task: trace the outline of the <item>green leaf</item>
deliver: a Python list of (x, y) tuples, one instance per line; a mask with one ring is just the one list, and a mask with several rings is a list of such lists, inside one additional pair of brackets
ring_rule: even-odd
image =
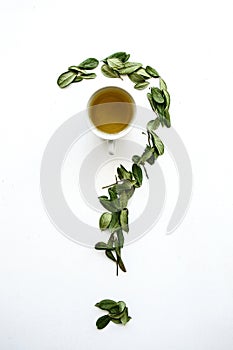
[(112, 317), (111, 321), (117, 324), (121, 324), (121, 320), (119, 319), (113, 319)]
[(152, 77), (146, 72), (147, 71), (143, 68), (138, 69), (136, 72), (139, 76), (140, 75), (144, 77), (144, 79), (148, 79)]
[(152, 96), (154, 101), (158, 103), (162, 103), (164, 102), (164, 98), (162, 94), (162, 92), (159, 88), (155, 87), (152, 87), (151, 90)]
[(113, 248), (114, 240), (114, 234), (111, 234), (107, 243), (108, 249), (109, 251), (109, 249), (111, 250), (115, 249)]
[(153, 68), (150, 66), (146, 66), (146, 71), (151, 77), (158, 78), (159, 77), (159, 73)]
[(119, 199), (120, 205), (121, 210), (122, 210), (127, 207), (128, 199), (127, 195), (125, 191), (124, 190), (121, 194)]
[(127, 62), (124, 64), (124, 68), (120, 69), (119, 68), (119, 73), (123, 75), (130, 74), (134, 72), (143, 65), (141, 63), (131, 62)]
[(112, 218), (112, 214), (108, 212), (106, 212), (102, 214), (99, 220), (99, 227), (101, 231), (103, 231), (107, 229), (108, 228)]
[(170, 106), (170, 95), (167, 90), (164, 90), (163, 93), (164, 93), (165, 101), (165, 109), (168, 110)]
[(113, 54), (104, 59), (103, 62), (107, 63), (107, 59), (116, 58), (117, 58), (123, 62), (125, 62), (129, 59), (130, 55), (125, 52), (117, 52)]
[(123, 262), (121, 258), (121, 257), (118, 256), (118, 264), (120, 268), (123, 272), (127, 272), (127, 271)]
[(118, 303), (117, 301), (118, 308), (119, 306), (119, 311), (120, 313), (124, 311), (126, 307), (126, 305), (124, 301), (119, 301)]
[(73, 79), (73, 83), (79, 82), (83, 80), (84, 79), (80, 76), (76, 76), (74, 80)]
[(129, 180), (122, 180), (122, 182), (120, 185), (119, 182), (116, 186), (116, 190), (119, 195), (124, 191), (129, 190), (131, 189), (133, 185), (131, 181)]
[(153, 155), (153, 148), (147, 145), (140, 159), (140, 163), (143, 164)]
[(123, 312), (109, 313), (109, 317), (112, 319), (118, 320), (116, 319), (121, 319), (122, 315), (123, 317), (124, 312), (123, 310)]
[(117, 170), (118, 176), (120, 180), (124, 179), (127, 180), (131, 180), (132, 178), (132, 173), (126, 170), (123, 165), (119, 165), (121, 166), (117, 168)]
[(86, 74), (86, 71), (82, 69), (77, 66), (70, 66), (68, 69), (68, 70), (73, 72), (77, 74), (84, 73), (82, 74)]
[(101, 317), (96, 321), (96, 325), (98, 329), (102, 329), (106, 327), (110, 321), (112, 319), (107, 315), (105, 315)]
[(73, 72), (70, 71), (63, 73), (58, 77), (57, 84), (58, 84), (60, 88), (64, 88), (71, 84), (74, 80), (76, 76), (77, 75)]
[(164, 118), (165, 108), (164, 104), (157, 104), (156, 109), (157, 107), (157, 114), (158, 114), (161, 125), (164, 126)]
[(95, 249), (98, 250), (106, 250), (108, 247), (106, 243), (104, 242), (99, 242), (95, 245)]
[(106, 64), (104, 64), (103, 66), (102, 64), (101, 70), (102, 74), (107, 77), (110, 78), (119, 78), (119, 74), (111, 68)]
[(128, 221), (128, 209), (126, 208), (122, 210), (120, 214), (120, 223), (123, 230), (128, 233), (129, 232)]
[(122, 230), (118, 230), (117, 233), (118, 241), (120, 249), (121, 248), (123, 248), (124, 244), (124, 236), (122, 232)]
[(134, 88), (138, 90), (142, 90), (146, 88), (147, 88), (150, 83), (148, 82), (141, 82), (143, 83), (139, 83), (135, 84)]
[(132, 166), (132, 169), (133, 175), (135, 179), (136, 180), (139, 187), (142, 185), (142, 181), (143, 177), (142, 171), (140, 166), (134, 163)]
[(106, 196), (103, 196), (99, 197), (99, 200), (102, 206), (107, 210), (111, 212), (115, 212), (119, 211), (119, 207), (118, 209), (117, 206), (116, 200), (112, 201), (108, 199), (104, 198)]
[(112, 215), (112, 218), (109, 226), (109, 230), (112, 234), (113, 233), (120, 229), (121, 225), (120, 227), (119, 214), (119, 213), (114, 212)]
[(106, 250), (105, 253), (107, 257), (111, 260), (115, 262), (117, 261), (113, 254), (111, 250)]
[(81, 77), (84, 79), (95, 79), (97, 75), (94, 73), (87, 73), (85, 74), (81, 74)]
[(79, 64), (78, 67), (82, 69), (85, 69), (90, 70), (96, 68), (98, 66), (99, 62), (97, 59), (93, 58), (89, 58)]
[(150, 132), (150, 130), (154, 130), (158, 129), (160, 125), (160, 121), (159, 118), (154, 119), (156, 120), (152, 120), (147, 123), (147, 128)]
[(122, 61), (120, 59), (116, 58), (108, 58), (107, 61), (107, 63), (112, 69), (117, 70), (118, 70), (124, 67), (124, 65)]
[(148, 159), (145, 161), (151, 165), (152, 165), (156, 162), (154, 161), (158, 158), (154, 155), (156, 154), (152, 154), (152, 156)]
[(132, 161), (137, 164), (140, 160), (140, 156), (136, 155), (135, 154), (132, 158)]
[(167, 90), (167, 86), (164, 80), (160, 77), (159, 80), (160, 89), (164, 91), (165, 90)]
[(144, 77), (140, 75), (137, 73), (132, 73), (128, 75), (129, 79), (133, 82), (136, 83), (140, 83), (145, 82), (145, 81)]
[(154, 112), (156, 111), (156, 104), (152, 97), (152, 94), (151, 93), (147, 93), (147, 97), (149, 102), (150, 102), (151, 107)]
[(118, 303), (110, 299), (105, 299), (95, 304), (95, 306), (103, 310), (107, 310), (108, 311), (115, 306), (118, 306)]
[(164, 153), (164, 146), (160, 138), (156, 135), (154, 131), (150, 131), (151, 136), (152, 134), (152, 139), (153, 145), (156, 149), (158, 154), (161, 155)]
[(120, 322), (124, 325), (126, 325), (126, 323), (132, 318), (128, 316), (128, 310), (127, 306), (124, 310), (123, 314), (120, 320), (122, 321)]
[(131, 189), (126, 191), (126, 193), (128, 200), (133, 196), (135, 189), (135, 188), (133, 185)]
[(165, 119), (164, 117), (164, 122), (167, 128), (168, 127), (169, 128), (171, 126), (170, 117), (169, 111), (165, 109), (164, 113)]
[(108, 189), (108, 192), (111, 200), (113, 201), (118, 198), (117, 195), (116, 185), (113, 186)]

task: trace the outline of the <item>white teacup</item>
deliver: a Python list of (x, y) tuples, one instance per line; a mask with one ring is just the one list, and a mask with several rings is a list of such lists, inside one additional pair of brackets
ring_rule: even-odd
[(135, 102), (132, 96), (125, 90), (121, 88), (113, 86), (109, 86), (100, 89), (95, 92), (90, 98), (87, 105), (88, 109), (89, 123), (94, 134), (103, 139), (108, 140), (108, 151), (112, 156), (115, 152), (115, 141), (120, 138), (124, 136), (131, 130), (133, 121), (135, 117), (136, 107)]

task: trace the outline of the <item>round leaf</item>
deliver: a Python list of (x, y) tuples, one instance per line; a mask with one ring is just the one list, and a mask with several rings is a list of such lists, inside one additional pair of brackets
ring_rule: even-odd
[(69, 71), (67, 72), (66, 72), (60, 75), (57, 81), (57, 85), (58, 84), (60, 88), (64, 88), (71, 84), (74, 80), (76, 76), (76, 73)]
[(101, 317), (96, 321), (96, 325), (98, 329), (102, 329), (106, 327), (110, 321), (112, 319), (107, 315), (105, 315)]
[(110, 223), (112, 218), (112, 214), (107, 212), (106, 212), (102, 214), (99, 220), (99, 227), (101, 231), (103, 231), (107, 229)]

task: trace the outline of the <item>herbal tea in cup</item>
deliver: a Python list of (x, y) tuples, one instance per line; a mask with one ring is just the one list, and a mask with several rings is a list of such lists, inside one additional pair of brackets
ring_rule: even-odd
[(101, 138), (109, 140), (109, 153), (114, 155), (114, 149), (115, 145), (114, 140), (126, 135), (130, 131), (130, 127), (134, 118), (136, 108), (134, 100), (130, 94), (122, 88), (111, 86), (105, 87), (98, 90), (93, 94), (89, 100), (88, 105), (88, 109), (89, 121), (93, 128), (92, 129), (95, 134)]

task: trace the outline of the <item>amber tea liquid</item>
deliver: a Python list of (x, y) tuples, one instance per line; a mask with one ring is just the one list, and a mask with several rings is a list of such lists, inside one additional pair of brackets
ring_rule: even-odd
[(120, 132), (124, 130), (129, 125), (133, 118), (135, 110), (135, 104), (133, 99), (129, 93), (123, 89), (116, 87), (106, 87), (96, 91), (90, 99), (88, 104), (89, 110), (89, 116), (94, 126), (99, 130), (105, 133), (111, 134), (115, 134)]

